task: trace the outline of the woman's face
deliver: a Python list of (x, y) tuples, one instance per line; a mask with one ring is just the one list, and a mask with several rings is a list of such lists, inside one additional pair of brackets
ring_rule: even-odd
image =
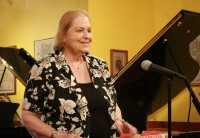
[(80, 14), (82, 15), (77, 16), (73, 21), (71, 26), (66, 33), (64, 37), (65, 47), (66, 49), (67, 47), (67, 52), (70, 52), (74, 54), (81, 54), (89, 52), (91, 41), (92, 43), (92, 37), (90, 21), (87, 16)]

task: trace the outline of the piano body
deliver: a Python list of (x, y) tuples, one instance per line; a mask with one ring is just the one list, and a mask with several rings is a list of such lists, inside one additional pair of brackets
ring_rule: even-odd
[[(113, 77), (113, 82), (115, 86), (118, 93), (118, 104), (121, 108), (124, 119), (133, 124), (138, 128), (139, 132), (146, 130), (147, 116), (157, 110), (165, 104), (167, 103), (167, 77), (161, 74), (150, 72), (146, 72), (141, 69), (141, 62), (144, 60), (149, 60), (158, 65), (162, 66), (180, 73), (187, 77), (189, 81), (192, 81), (197, 75), (199, 71), (199, 65), (192, 57), (189, 50), (189, 46), (193, 41), (200, 40), (199, 36), (200, 32), (200, 14), (190, 11), (182, 10), (148, 43), (127, 63), (127, 65)], [(21, 83), (25, 85), (28, 78), (28, 73), (35, 60), (27, 51), (22, 48), (21, 49), (0, 47), (0, 56), (8, 69), (18, 78)], [(177, 78), (173, 78), (173, 89), (172, 98), (173, 98), (182, 91), (185, 87), (184, 81)]]
[[(113, 78), (113, 81), (118, 94), (118, 104), (121, 109), (124, 119), (136, 126), (139, 130), (141, 132), (146, 129), (147, 123), (147, 119), (148, 115), (152, 114), (164, 105), (168, 103), (168, 76), (163, 74), (159, 74), (155, 72), (148, 72), (141, 69), (141, 63), (145, 60), (149, 60), (153, 63), (158, 65), (169, 69), (179, 73), (185, 76), (190, 82), (194, 80), (200, 70), (199, 66), (200, 66), (196, 60), (198, 59), (200, 62), (200, 57), (196, 57), (194, 49), (200, 47), (200, 14), (191, 11), (181, 10), (178, 14), (141, 49)], [(185, 81), (178, 78), (173, 77), (172, 82), (173, 82), (172, 91), (172, 98), (178, 95), (182, 90), (186, 88)]]
[[(33, 57), (29, 56), (31, 55), (23, 49), (11, 48), (0, 47), (0, 59), (7, 69), (11, 71), (18, 80), (25, 86), (29, 75), (29, 71), (31, 68), (31, 67), (35, 61)], [(23, 128), (20, 124), (19, 126), (15, 124), (14, 126), (10, 126), (8, 127), (4, 126), (1, 124), (0, 131), (0, 137), (17, 138), (31, 138), (30, 134), (28, 132), (24, 126)], [(6, 110), (8, 110), (12, 111), (11, 109), (7, 109), (3, 112), (7, 113), (10, 112)], [(7, 106), (12, 103), (10, 103), (6, 104), (5, 102), (1, 104), (5, 104), (5, 108), (7, 104)], [(5, 114), (3, 114), (1, 111), (3, 117), (7, 115)], [(19, 104), (17, 103), (13, 103), (11, 104)], [(16, 114), (18, 117), (20, 116), (16, 113)], [(2, 123), (6, 120), (2, 121), (0, 122)], [(8, 118), (6, 117), (5, 117), (6, 119)], [(17, 107), (15, 110), (16, 111)], [(14, 110), (13, 113), (14, 115)], [(10, 102), (12, 102), (11, 100)], [(1, 108), (0, 110), (2, 110)], [(9, 119), (11, 119), (10, 117)], [(27, 60), (24, 60), (25, 59)]]

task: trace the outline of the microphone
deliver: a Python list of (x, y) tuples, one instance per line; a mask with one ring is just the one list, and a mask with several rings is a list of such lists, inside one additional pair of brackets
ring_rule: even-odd
[(187, 80), (186, 77), (178, 73), (168, 69), (152, 63), (152, 62), (148, 60), (144, 60), (141, 64), (141, 68), (146, 71), (153, 71), (158, 73), (165, 74), (169, 76), (175, 76), (182, 79)]

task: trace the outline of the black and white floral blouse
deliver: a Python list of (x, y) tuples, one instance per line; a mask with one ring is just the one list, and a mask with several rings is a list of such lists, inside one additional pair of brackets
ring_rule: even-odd
[[(72, 72), (70, 68), (66, 63), (63, 53), (61, 51), (57, 51), (54, 53), (50, 54), (43, 59), (37, 62), (32, 68), (30, 72), (30, 77), (27, 83), (22, 106), (23, 109), (42, 114), (41, 115), (41, 120), (59, 131), (70, 132), (74, 133), (83, 137), (89, 137), (90, 115), (88, 108), (88, 103)], [(84, 54), (84, 57), (88, 65), (89, 71), (91, 75), (92, 82), (94, 86), (98, 91), (104, 98), (107, 103), (108, 107), (109, 123), (112, 131), (111, 137), (116, 137), (115, 127), (114, 122), (115, 118), (116, 98), (116, 92), (111, 80), (108, 69), (107, 63), (103, 60), (89, 54)]]

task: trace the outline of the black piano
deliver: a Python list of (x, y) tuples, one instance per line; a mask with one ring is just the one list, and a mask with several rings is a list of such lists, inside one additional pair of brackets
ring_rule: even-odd
[[(25, 86), (29, 75), (29, 71), (35, 60), (27, 51), (22, 48), (22, 49), (13, 48), (7, 47), (9, 48), (1, 47), (0, 48), (0, 59), (3, 64), (5, 67), (3, 72), (0, 77), (3, 82), (4, 72), (8, 70), (7, 69), (12, 72), (17, 79)], [(26, 129), (26, 128), (20, 125), (19, 126), (15, 124), (21, 124), (19, 123), (14, 123), (14, 115), (16, 115), (20, 118), (16, 111), (19, 105), (19, 103), (12, 103), (12, 101), (7, 101), (9, 102), (0, 102), (1, 111), (0, 114), (0, 137), (5, 138), (32, 138)], [(9, 99), (8, 95), (5, 95), (6, 99)]]
[[(124, 119), (126, 120), (138, 128), (139, 132), (146, 130), (147, 122), (147, 116), (156, 111), (160, 108), (167, 103), (168, 91), (167, 85), (168, 81), (167, 75), (161, 74), (155, 72), (151, 72), (145, 71), (141, 68), (141, 63), (145, 60), (149, 60), (153, 63), (158, 65), (172, 70), (181, 74), (187, 78), (189, 82), (193, 81), (197, 75), (200, 69), (198, 62), (193, 58), (197, 55), (191, 55), (191, 50), (198, 46), (200, 38), (200, 14), (191, 11), (181, 10), (170, 22), (137, 53), (113, 78), (113, 82), (116, 88), (118, 95), (118, 105), (120, 106)], [(10, 48), (0, 47), (0, 56), (5, 62), (5, 66), (25, 85), (28, 78), (28, 73), (35, 60), (25, 49)], [(173, 87), (172, 98), (176, 97), (184, 88), (188, 87), (186, 81), (176, 77), (173, 77)], [(200, 104), (197, 100), (197, 106)], [(196, 98), (195, 94), (192, 96)]]
[[(160, 66), (174, 71), (186, 77), (189, 83), (193, 81), (196, 77), (200, 69), (200, 66), (197, 61), (198, 59), (200, 62), (197, 52), (200, 47), (200, 13), (191, 12), (191, 11), (182, 10), (141, 49), (113, 78), (114, 84), (118, 93), (118, 105), (120, 106), (124, 119), (134, 125), (138, 128), (139, 132), (146, 130), (147, 119), (148, 115), (152, 114), (168, 102), (168, 76), (164, 74), (160, 74), (156, 72), (144, 71), (141, 67), (141, 63), (146, 60), (148, 60), (155, 64)], [(182, 90), (188, 87), (190, 90), (189, 84), (182, 79), (173, 76), (172, 81), (172, 92), (171, 97), (173, 98), (177, 96)], [(193, 92), (192, 94), (198, 107), (199, 107), (199, 102)]]

